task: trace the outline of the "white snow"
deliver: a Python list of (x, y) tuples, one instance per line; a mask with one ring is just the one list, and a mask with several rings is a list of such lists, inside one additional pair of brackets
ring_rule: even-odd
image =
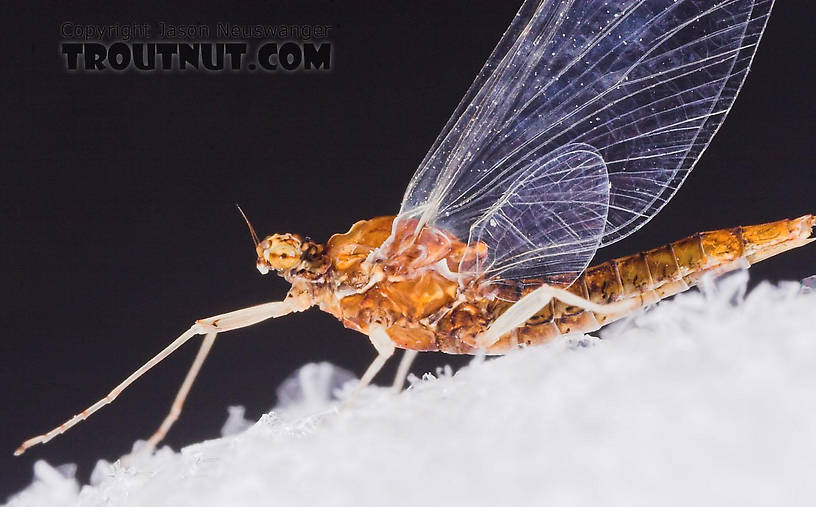
[(280, 393), (286, 403), (253, 424), (243, 419), (242, 409), (232, 408), (222, 438), (193, 445), (176, 452), (166, 447), (125, 467), (100, 461), (89, 485), (79, 486), (68, 471), (37, 462), (34, 483), (11, 500), (8, 506), (86, 506), (423, 505), (810, 505), (816, 497), (816, 335), (816, 293), (801, 291), (798, 284), (760, 285), (743, 299), (747, 275), (741, 272), (703, 290), (688, 292), (602, 332), (603, 339), (577, 336), (487, 361), (477, 361), (453, 375), (449, 370), (414, 380), (408, 392), (392, 397), (385, 388), (369, 388), (353, 408), (339, 413), (330, 397), (332, 386), (344, 380), (344, 372), (329, 365), (307, 365)]

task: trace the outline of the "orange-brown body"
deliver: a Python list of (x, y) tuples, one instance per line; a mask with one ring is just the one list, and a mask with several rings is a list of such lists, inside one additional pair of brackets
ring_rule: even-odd
[[(476, 351), (475, 339), (518, 299), (542, 284), (545, 280), (530, 280), (491, 285), (454, 276), (463, 257), (467, 260), (485, 254), (484, 245), (469, 248), (455, 237), (439, 230), (423, 229), (415, 241), (410, 227), (396, 233), (394, 238), (384, 245), (391, 234), (394, 216), (387, 216), (356, 222), (347, 233), (334, 235), (325, 246), (305, 242), (302, 265), (283, 275), (294, 285), (290, 297), (304, 298), (338, 318), (347, 327), (367, 334), (371, 325), (382, 325), (396, 346), (407, 349), (453, 353), (472, 353)], [(706, 273), (718, 274), (751, 264), (811, 241), (816, 217), (806, 216), (753, 226), (739, 227), (699, 233), (661, 247), (598, 264), (585, 270), (566, 290), (596, 303), (611, 303), (630, 300), (632, 310), (689, 289)], [(575, 332), (589, 332), (626, 315), (630, 311), (603, 314), (572, 307), (554, 299), (520, 327), (503, 336), (486, 351), (497, 355), (518, 346), (544, 343), (559, 335)]]
[[(358, 390), (367, 385), (396, 347), (419, 351), (442, 351), (450, 353), (474, 353), (479, 341), (487, 353), (500, 354), (519, 346), (542, 344), (561, 334), (592, 331), (643, 306), (687, 289), (707, 273), (721, 273), (762, 260), (776, 254), (812, 242), (816, 217), (807, 215), (800, 218), (700, 233), (655, 249), (601, 263), (585, 270), (570, 285), (562, 284), (549, 291), (557, 283), (552, 278), (515, 281), (475, 278), (473, 268), (488, 257), (485, 244), (468, 246), (447, 232), (428, 227), (416, 231), (417, 222), (407, 221), (394, 225), (395, 217), (381, 217), (358, 222), (346, 233), (332, 236), (325, 246), (293, 234), (274, 234), (260, 241), (250, 226), (258, 257), (256, 266), (263, 274), (275, 269), (293, 285), (286, 299), (201, 319), (101, 399), (52, 430), (24, 441), (14, 454), (19, 455), (32, 446), (53, 439), (114, 400), (132, 382), (195, 335), (205, 334), (200, 350), (179, 391), (171, 411), (146, 444), (149, 449), (162, 439), (177, 417), (189, 389), (217, 334), (316, 306), (339, 318), (345, 326), (369, 335), (378, 355), (361, 379)], [(400, 388), (413, 354), (404, 354), (395, 385)], [(557, 299), (538, 297), (548, 292), (583, 307), (571, 306)], [(522, 307), (507, 312), (520, 299)]]

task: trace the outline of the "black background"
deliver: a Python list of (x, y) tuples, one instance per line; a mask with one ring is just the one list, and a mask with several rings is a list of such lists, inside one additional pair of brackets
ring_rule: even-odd
[[(0, 212), (2, 288), (0, 498), (26, 485), (37, 458), (54, 464), (77, 462), (85, 479), (96, 458), (114, 459), (153, 431), (168, 407), (197, 347), (192, 342), (135, 384), (119, 400), (67, 434), (16, 459), (10, 455), (21, 440), (53, 427), (94, 401), (200, 317), (283, 297), (287, 285), (273, 276), (260, 277), (254, 266), (254, 250), (234, 203), (240, 202), (260, 233), (298, 232), (322, 241), (360, 219), (396, 212), (409, 178), (515, 13), (517, 2), (419, 2), (389, 6), (355, 2), (254, 2), (231, 6), (143, 4), (137, 7), (30, 2), (3, 13)], [(702, 230), (767, 221), (816, 211), (813, 193), (812, 12), (807, 2), (778, 2), (748, 81), (727, 122), (679, 193), (655, 219), (630, 238), (599, 253), (601, 259), (635, 252)], [(58, 50), (61, 22), (91, 23), (176, 22), (332, 25), (333, 71), (292, 73), (68, 73)], [(305, 362), (327, 360), (361, 373), (374, 354), (367, 340), (316, 310), (221, 336), (188, 400), (185, 413), (166, 441), (175, 448), (217, 435), (230, 404), (244, 404), (254, 419), (274, 404), (274, 387)], [(813, 273), (813, 248), (789, 253), (751, 269), (755, 279), (797, 279)], [(425, 353), (413, 370), (420, 373), (457, 358)]]

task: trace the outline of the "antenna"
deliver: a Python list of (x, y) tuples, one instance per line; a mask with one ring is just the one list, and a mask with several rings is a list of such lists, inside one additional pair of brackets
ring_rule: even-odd
[(239, 204), (236, 203), (236, 206), (246, 223), (250, 231), (255, 247), (257, 248), (259, 244), (259, 241), (256, 233), (253, 227), (245, 214), (241, 208)]

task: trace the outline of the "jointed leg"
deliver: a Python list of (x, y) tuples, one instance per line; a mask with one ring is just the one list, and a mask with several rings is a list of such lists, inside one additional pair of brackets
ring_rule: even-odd
[(29, 448), (37, 444), (46, 442), (66, 431), (116, 399), (119, 394), (142, 375), (164, 359), (192, 337), (198, 334), (213, 334), (249, 326), (267, 319), (283, 316), (294, 311), (301, 311), (306, 308), (299, 307), (288, 301), (267, 303), (199, 320), (194, 325), (129, 376), (106, 396), (53, 430), (27, 440), (14, 452), (15, 456), (23, 453)]
[(402, 389), (406, 378), (410, 370), (410, 368), (419, 351), (407, 349), (404, 352), (398, 367), (394, 382), (392, 386), (392, 392), (399, 393)]
[(351, 406), (359, 394), (371, 381), (393, 354), (395, 349), (394, 345), (384, 328), (380, 326), (371, 326), (369, 337), (372, 344), (378, 353), (378, 355), (367, 369), (361, 378), (358, 384), (345, 403), (344, 408)]
[(598, 304), (565, 290), (545, 285), (524, 296), (493, 322), (489, 329), (477, 338), (476, 343), (478, 347), (484, 349), (496, 343), (502, 335), (520, 326), (544, 307), (554, 297), (566, 304), (597, 313), (612, 313), (635, 309), (640, 303), (636, 299), (626, 300), (608, 304)]
[(217, 333), (211, 332), (206, 335), (190, 369), (187, 374), (176, 396), (168, 414), (157, 430), (148, 440), (143, 449), (151, 452), (156, 446), (166, 435), (168, 431), (178, 418), (181, 413), (186, 398), (198, 373), (214, 342)]

